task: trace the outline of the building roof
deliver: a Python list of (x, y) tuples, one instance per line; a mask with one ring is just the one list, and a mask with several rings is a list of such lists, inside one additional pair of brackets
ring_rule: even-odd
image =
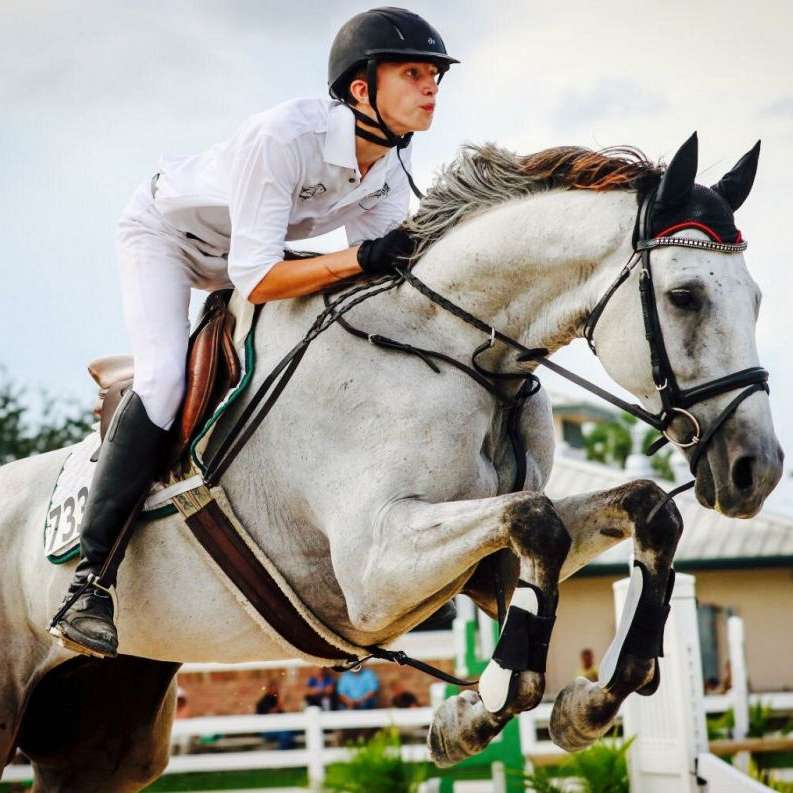
[[(700, 506), (690, 491), (677, 496), (676, 502), (684, 520), (684, 531), (675, 558), (676, 569), (715, 569), (744, 568), (793, 565), (793, 515), (786, 508), (782, 514), (765, 508), (750, 520), (730, 518)], [(635, 477), (622, 470), (597, 463), (566, 457), (563, 450), (556, 458), (553, 471), (546, 492), (552, 498), (614, 487)], [(585, 575), (600, 575), (624, 572), (630, 561), (632, 544), (628, 539), (600, 556), (581, 572)], [(786, 506), (789, 500), (784, 494), (773, 503)], [(658, 480), (665, 490), (670, 490), (670, 483)], [(786, 482), (780, 485), (785, 490), (790, 489)]]

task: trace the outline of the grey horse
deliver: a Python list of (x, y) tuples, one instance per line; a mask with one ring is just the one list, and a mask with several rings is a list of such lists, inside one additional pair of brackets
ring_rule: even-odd
[[(427, 617), (455, 594), (466, 590), (489, 614), (495, 614), (492, 559), (498, 558), (511, 615), (551, 626), (560, 582), (612, 545), (631, 536), (641, 573), (635, 588), (645, 613), (662, 614), (682, 523), (672, 501), (647, 520), (664, 492), (649, 480), (551, 502), (543, 493), (554, 457), (551, 408), (544, 390), (528, 400), (519, 429), (527, 451), (524, 489), (509, 493), (516, 469), (502, 405), (464, 373), (447, 366), (434, 374), (419, 357), (381, 350), (334, 327), (314, 342), (274, 411), (250, 439), (221, 482), (238, 517), (311, 613), (347, 641), (359, 646), (391, 642)], [(51, 491), (69, 448), (5, 465), (0, 470), (0, 632), (0, 758), (21, 747), (34, 763), (35, 791), (138, 791), (158, 776), (167, 762), (176, 673), (180, 662), (284, 659), (284, 648), (251, 619), (188, 535), (179, 515), (148, 522), (137, 529), (120, 575), (119, 659), (103, 660), (75, 656), (52, 642), (46, 626), (70, 579), (72, 570), (47, 563), (40, 538)], [(704, 190), (730, 215), (746, 196), (754, 173), (739, 163), (716, 190), (693, 185), (693, 176), (672, 165), (665, 171), (635, 154), (555, 148), (526, 158), (486, 145), (466, 148), (443, 172), (410, 224), (424, 242), (413, 272), (432, 288), (529, 348), (556, 350), (582, 335), (587, 317), (630, 256), (638, 193), (674, 181), (683, 202)], [(653, 252), (654, 294), (670, 362), (682, 388), (758, 365), (753, 335), (760, 295), (741, 255), (694, 247), (668, 247)], [(739, 518), (755, 515), (781, 475), (782, 457), (764, 391), (746, 398), (713, 438), (696, 469), (696, 495), (702, 505)], [(545, 687), (541, 663), (516, 668), (493, 661), (477, 691), (465, 691), (438, 710), (428, 739), (435, 762), (446, 765), (481, 750), (514, 714), (537, 705)], [(650, 694), (657, 680), (656, 651), (629, 649), (621, 630), (607, 681), (574, 681), (557, 698), (552, 728), (554, 740), (571, 750), (589, 744), (608, 729), (622, 700), (633, 691)], [(347, 316), (358, 327), (465, 360), (486, 336), (405, 284), (359, 305)], [(598, 355), (610, 376), (652, 412), (660, 409), (645, 337), (636, 270), (609, 299), (593, 335)], [(298, 341), (323, 306), (320, 297), (266, 305), (254, 334), (258, 360), (249, 395), (279, 358)], [(703, 428), (711, 425), (735, 394), (724, 392), (691, 408)], [(485, 356), (490, 369), (514, 370), (513, 353), (497, 344)], [(673, 233), (697, 241), (711, 238), (695, 224)], [(244, 399), (223, 421), (218, 436), (244, 405)]]

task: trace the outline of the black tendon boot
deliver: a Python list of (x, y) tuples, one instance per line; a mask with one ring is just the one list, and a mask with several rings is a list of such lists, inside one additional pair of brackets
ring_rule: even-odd
[[(68, 649), (101, 657), (114, 657), (117, 653), (118, 639), (114, 621), (116, 572), (123, 555), (123, 548), (114, 563), (98, 581), (97, 578), (125, 522), (152, 481), (161, 459), (164, 443), (171, 434), (151, 422), (139, 396), (129, 389), (120, 401), (104, 439), (90, 489), (82, 521), (80, 542), (82, 558), (79, 562), (65, 599), (52, 621), (49, 631)], [(75, 601), (67, 607), (67, 603), (81, 590)]]

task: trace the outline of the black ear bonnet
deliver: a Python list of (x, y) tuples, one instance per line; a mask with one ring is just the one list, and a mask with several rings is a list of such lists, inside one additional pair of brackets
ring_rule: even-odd
[(668, 236), (687, 228), (702, 230), (715, 242), (737, 243), (742, 241), (741, 233), (735, 225), (734, 212), (744, 201), (750, 192), (756, 173), (760, 148), (760, 141), (715, 185), (705, 187), (694, 182), (697, 168), (698, 142), (695, 132), (676, 153), (662, 177), (655, 194), (650, 222), (651, 237)]

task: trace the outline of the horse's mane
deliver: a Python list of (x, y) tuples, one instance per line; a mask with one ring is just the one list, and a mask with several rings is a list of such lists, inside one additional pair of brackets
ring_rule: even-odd
[(616, 147), (595, 151), (580, 147), (567, 146), (551, 148), (523, 156), (491, 144), (477, 145), (467, 144), (462, 147), (455, 160), (442, 169), (414, 215), (404, 226), (418, 238), (417, 256), (459, 222), (473, 213), (522, 196), (555, 188), (605, 191), (612, 190), (635, 190), (643, 194), (657, 184), (664, 169), (649, 161), (641, 151), (632, 147)]

